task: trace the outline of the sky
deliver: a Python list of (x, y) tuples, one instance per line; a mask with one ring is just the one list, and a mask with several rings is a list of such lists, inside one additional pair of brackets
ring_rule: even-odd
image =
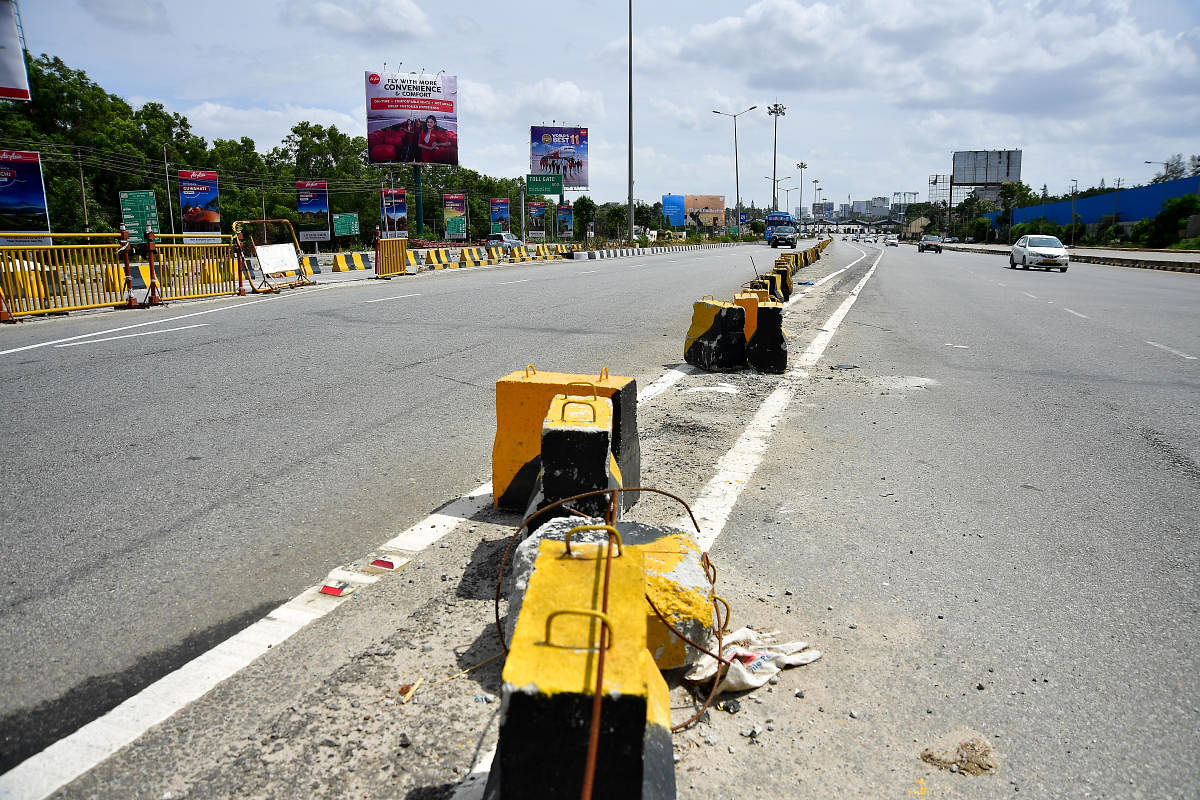
[[(720, 194), (735, 205), (733, 122), (714, 112), (758, 108), (738, 118), (738, 174), (743, 205), (771, 206), (774, 125), (778, 178), (781, 207), (812, 203), (815, 178), (824, 198), (842, 202), (913, 191), (926, 200), (930, 174), (949, 172), (953, 150), (1023, 149), (1023, 180), (1035, 189), (1065, 194), (1073, 178), (1082, 186), (1147, 183), (1170, 155), (1200, 153), (1200, 3), (1195, 0), (858, 0), (826, 3), (785, 0), (733, 3), (633, 0), (634, 196), (651, 204), (665, 194)], [(260, 151), (269, 151), (302, 119), (365, 136), (364, 71), (427, 71), (458, 75), (460, 163), (488, 175), (516, 177), (528, 172), (530, 125), (563, 124), (589, 127), (591, 197), (599, 202), (626, 200), (627, 190), (629, 4), (612, 0), (492, 0), (213, 0), (187, 4), (170, 0), (24, 0), (19, 4), (29, 50), (54, 55), (135, 105), (154, 100), (188, 117), (194, 132), (208, 139), (251, 137)], [(786, 115), (773, 119), (765, 109), (778, 102)]]

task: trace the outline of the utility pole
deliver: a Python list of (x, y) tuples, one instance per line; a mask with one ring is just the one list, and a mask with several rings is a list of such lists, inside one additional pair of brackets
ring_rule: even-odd
[(1120, 229), (1118, 228), (1119, 216), (1118, 208), (1119, 192), (1122, 180), (1119, 176), (1115, 181), (1113, 227), (1117, 229), (1117, 235), (1120, 236)]
[(164, 171), (166, 182), (166, 199), (169, 211), (171, 225), (171, 229), (173, 236), (176, 232), (173, 212), (173, 204), (171, 196), (171, 191), (169, 169), (167, 158), (167, 145), (165, 142), (163, 146), (164, 164)]
[(768, 107), (768, 112), (774, 119), (773, 169), (772, 173), (773, 191), (773, 210), (778, 211), (778, 184), (775, 180), (777, 165), (777, 130), (778, 118), (786, 114), (786, 108), (778, 102)]
[(633, 242), (634, 220), (633, 171), (633, 92), (632, 69), (632, 0), (629, 0), (628, 9), (628, 202), (628, 241)]
[(79, 176), (81, 191), (83, 214), (83, 218), (85, 225), (85, 233), (90, 233), (90, 226), (88, 220), (86, 191), (82, 167), (82, 163), (77, 154), (77, 163), (79, 170)]
[(808, 165), (802, 161), (795, 164), (800, 171), (798, 188), (800, 192), (799, 206), (801, 211), (800, 218), (800, 227), (803, 227), (804, 208), (803, 199), (803, 174)]
[(1075, 247), (1075, 233), (1076, 229), (1075, 208), (1075, 202), (1078, 185), (1078, 179), (1072, 179), (1071, 209), (1072, 213), (1071, 218), (1071, 247)]

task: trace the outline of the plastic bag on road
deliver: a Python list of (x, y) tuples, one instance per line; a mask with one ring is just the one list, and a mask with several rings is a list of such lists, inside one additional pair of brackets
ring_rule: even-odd
[[(722, 657), (730, 661), (730, 666), (717, 690), (717, 694), (743, 691), (763, 686), (784, 668), (811, 663), (821, 657), (820, 651), (809, 650), (806, 642), (773, 643), (777, 632), (760, 632), (744, 626), (723, 639)], [(686, 680), (697, 682), (713, 678), (717, 672), (718, 662), (710, 656), (704, 654), (699, 661), (685, 676)]]

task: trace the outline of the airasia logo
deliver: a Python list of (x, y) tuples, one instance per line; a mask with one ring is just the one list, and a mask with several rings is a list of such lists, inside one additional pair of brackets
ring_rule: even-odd
[(375, 73), (369, 74), (367, 79), (370, 84), (374, 85), (378, 85), (381, 79), (379, 75)]
[(208, 173), (200, 171), (201, 172), (192, 172), (188, 173), (188, 177), (192, 179), (199, 179), (206, 178), (207, 174)]

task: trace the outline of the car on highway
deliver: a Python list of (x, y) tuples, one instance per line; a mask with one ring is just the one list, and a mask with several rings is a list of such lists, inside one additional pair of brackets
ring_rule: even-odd
[(797, 229), (793, 226), (781, 225), (773, 228), (770, 238), (769, 243), (772, 248), (783, 246), (789, 246), (794, 249), (797, 247)]
[(1057, 237), (1048, 235), (1028, 235), (1020, 238), (1011, 248), (1009, 268), (1014, 269), (1019, 265), (1025, 270), (1034, 267), (1048, 270), (1057, 269), (1064, 274), (1068, 269), (1069, 255), (1065, 246)]
[(958, 237), (948, 237), (943, 241), (946, 243), (959, 243), (959, 241)]
[(524, 245), (523, 241), (510, 232), (506, 231), (498, 233), (491, 233), (487, 235), (486, 247), (501, 247), (503, 255), (508, 256), (513, 249)]
[(885, 238), (884, 242), (885, 246), (891, 246), (898, 247), (899, 241), (898, 236), (894, 235), (890, 235)]
[(936, 235), (924, 235), (918, 242), (918, 252), (934, 251), (940, 254), (942, 251), (942, 238)]

